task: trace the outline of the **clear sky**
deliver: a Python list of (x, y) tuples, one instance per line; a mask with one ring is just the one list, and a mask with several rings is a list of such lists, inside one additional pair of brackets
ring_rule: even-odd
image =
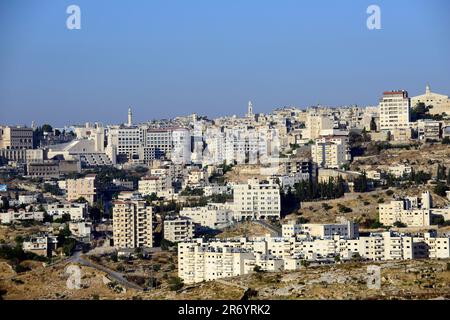
[[(375, 105), (384, 89), (407, 89), (412, 96), (424, 92), (426, 83), (430, 82), (433, 91), (450, 95), (450, 1), (446, 0), (313, 0), (128, 0), (0, 0), (0, 124), (30, 124), (33, 119), (38, 125), (47, 122), (57, 126), (86, 122), (125, 123), (128, 106), (132, 106), (136, 122), (196, 113), (210, 116), (244, 114), (248, 100), (253, 100), (255, 112), (268, 112), (274, 108), (290, 105), (304, 107), (317, 104), (337, 106), (346, 104)], [(67, 30), (66, 25), (66, 9), (71, 3), (81, 7), (81, 30)], [(377, 4), (381, 9), (382, 30), (367, 30), (367, 6)]]

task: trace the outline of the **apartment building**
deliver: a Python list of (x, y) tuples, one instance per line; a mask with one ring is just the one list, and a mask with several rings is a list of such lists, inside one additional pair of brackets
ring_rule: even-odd
[(178, 276), (183, 279), (184, 283), (189, 284), (229, 277), (250, 273), (245, 268), (245, 260), (249, 260), (254, 258), (253, 254), (249, 252), (242, 252), (241, 250), (230, 247), (212, 247), (200, 242), (181, 242), (178, 246)]
[[(165, 158), (170, 159), (173, 146), (172, 128), (164, 128), (158, 129), (150, 128), (146, 130), (145, 148), (152, 151), (147, 155), (150, 155), (143, 160), (146, 162), (151, 160)], [(177, 131), (176, 137), (178, 142), (188, 143), (187, 134), (183, 134), (181, 131)], [(177, 145), (177, 150), (179, 153), (177, 159), (183, 161), (185, 156), (183, 152), (185, 151), (183, 144)], [(189, 145), (190, 147), (190, 140)]]
[(398, 91), (390, 91), (384, 92), (379, 104), (380, 112), (380, 128), (382, 131), (389, 130), (393, 130), (399, 128), (408, 128), (410, 125), (410, 100), (408, 96), (408, 92), (404, 90)]
[(30, 221), (41, 221), (41, 223), (44, 219), (44, 212), (40, 211), (34, 211), (30, 212), (24, 209), (19, 209), (17, 212), (12, 209), (7, 210), (9, 211), (4, 212), (0, 212), (0, 223), (5, 224), (10, 224), (15, 222)]
[(174, 164), (191, 164), (191, 134), (189, 130), (184, 128), (177, 128), (172, 131), (172, 145), (173, 143), (171, 154), (171, 159)]
[(424, 119), (422, 120), (418, 120), (417, 123), (417, 129), (419, 141), (420, 140), (424, 141), (429, 140), (433, 140), (437, 141), (441, 140), (442, 136), (442, 122), (428, 119)]
[(214, 239), (207, 241), (202, 239), (180, 242), (178, 246), (178, 274), (186, 284), (190, 284), (222, 278), (242, 275), (254, 272), (256, 266), (265, 271), (299, 270), (304, 260), (315, 262), (325, 261), (332, 262), (336, 257), (345, 260), (358, 256), (365, 260), (379, 261), (390, 260), (425, 259), (445, 259), (450, 257), (450, 237), (437, 237), (433, 234), (427, 233), (415, 236), (383, 232), (353, 239), (347, 239), (337, 235), (320, 239), (306, 238), (273, 238), (269, 236), (263, 237), (218, 240)]
[(168, 190), (173, 190), (171, 181), (168, 176), (161, 175), (155, 176), (148, 176), (141, 179), (138, 183), (138, 191), (144, 196), (155, 194), (159, 197), (161, 197), (166, 194)]
[(137, 194), (125, 193), (118, 200), (113, 202), (113, 235), (114, 247), (124, 249), (126, 248), (131, 249), (143, 247), (153, 247), (153, 212), (152, 207), (147, 205), (145, 201)]
[(333, 121), (330, 118), (327, 114), (323, 114), (310, 110), (308, 113), (305, 125), (303, 139), (310, 140), (314, 140), (320, 137), (320, 132), (323, 130), (333, 129), (334, 125)]
[(207, 205), (202, 207), (186, 207), (179, 211), (180, 216), (191, 219), (195, 223), (208, 228), (215, 229), (219, 229), (228, 226), (231, 222), (233, 218), (233, 214), (226, 204), (217, 204), (211, 203)]
[(82, 197), (86, 199), (89, 204), (92, 205), (96, 202), (97, 198), (96, 174), (88, 174), (86, 177), (77, 179), (67, 179), (67, 201), (75, 201)]
[(204, 192), (204, 196), (207, 197), (215, 195), (226, 194), (231, 194), (231, 188), (230, 186), (212, 185), (208, 185), (203, 188)]
[(319, 167), (328, 168), (333, 168), (337, 169), (346, 164), (350, 161), (350, 155), (348, 147), (345, 143), (321, 142), (317, 142), (311, 146), (311, 152), (312, 160), (317, 163)]
[(309, 174), (310, 178), (313, 179), (317, 176), (317, 166), (314, 162), (309, 159), (305, 159), (297, 158), (289, 157), (291, 158), (283, 158), (279, 159), (279, 174), (284, 175), (305, 174)]
[(71, 221), (81, 221), (87, 218), (89, 213), (88, 210), (88, 203), (67, 203), (63, 204), (59, 203), (55, 203), (53, 204), (47, 204), (46, 207), (47, 214), (51, 216), (55, 219), (60, 218), (64, 215), (70, 215)]
[(193, 238), (195, 234), (195, 224), (191, 219), (187, 218), (183, 218), (179, 218), (166, 220), (164, 222), (164, 239), (175, 243), (188, 240)]
[(41, 256), (50, 257), (56, 255), (55, 251), (57, 247), (58, 242), (57, 237), (51, 235), (43, 234), (41, 235), (33, 236), (29, 239), (24, 241), (22, 245), (24, 251), (34, 253)]
[(347, 239), (356, 239), (359, 235), (359, 229), (358, 224), (350, 221), (347, 221), (343, 223), (327, 224), (300, 224), (295, 222), (295, 220), (292, 220), (282, 225), (282, 236), (285, 238), (295, 237), (301, 235), (310, 237), (315, 238), (322, 238), (331, 237), (337, 235)]
[(418, 198), (411, 197), (403, 199), (391, 201), (389, 204), (379, 204), (379, 220), (383, 225), (390, 226), (394, 225), (397, 222), (403, 223), (409, 227), (419, 227), (430, 226), (432, 221), (431, 200), (431, 196), (429, 192), (422, 193), (421, 203)]
[(237, 184), (233, 186), (234, 219), (238, 221), (252, 219), (268, 219), (272, 218), (279, 219), (281, 210), (279, 186), (271, 180), (269, 181), (260, 181), (257, 179), (249, 179), (247, 184)]
[(272, 174), (271, 179), (275, 180), (279, 184), (282, 189), (287, 190), (290, 188), (292, 189), (296, 186), (294, 185), (299, 183), (302, 181), (309, 181), (310, 177), (309, 173), (294, 173), (296, 174), (286, 175), (273, 175)]

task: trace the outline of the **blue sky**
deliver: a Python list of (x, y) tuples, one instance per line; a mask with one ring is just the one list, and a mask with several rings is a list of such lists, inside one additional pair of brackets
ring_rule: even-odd
[[(133, 107), (135, 120), (139, 122), (157, 118), (168, 118), (194, 112), (210, 116), (244, 114), (248, 100), (253, 100), (255, 112), (268, 112), (274, 108), (289, 105), (304, 107), (316, 104), (337, 105), (351, 104), (375, 105), (382, 91), (389, 89), (407, 89), (411, 95), (422, 93), (428, 81), (434, 91), (450, 94), (450, 23), (448, 17), (450, 2), (446, 0), (398, 0), (392, 1), (366, 0), (318, 0), (310, 1), (288, 0), (135, 0), (131, 1), (115, 0), (0, 0), (0, 123), (29, 125), (33, 119), (39, 124), (48, 122), (58, 126), (89, 121), (108, 123), (125, 123), (128, 105)], [(377, 4), (381, 9), (382, 30), (371, 31), (366, 28), (367, 6)], [(66, 25), (66, 7), (74, 3), (81, 8), (81, 30), (67, 30)]]

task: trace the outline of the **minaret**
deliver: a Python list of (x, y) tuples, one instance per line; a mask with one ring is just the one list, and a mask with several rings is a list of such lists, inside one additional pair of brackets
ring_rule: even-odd
[(132, 111), (131, 106), (128, 110), (128, 120), (127, 124), (130, 128), (132, 125)]
[(431, 92), (430, 86), (428, 83), (426, 86), (426, 93), (428, 96)]
[(247, 118), (248, 116), (249, 118), (253, 116), (253, 106), (251, 101), (249, 101), (248, 106)]

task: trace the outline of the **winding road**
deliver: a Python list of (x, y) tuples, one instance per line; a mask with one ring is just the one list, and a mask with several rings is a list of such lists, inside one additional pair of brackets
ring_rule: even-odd
[(113, 280), (126, 287), (141, 291), (143, 291), (143, 288), (134, 283), (127, 280), (123, 275), (123, 274), (110, 269), (100, 265), (92, 262), (81, 257), (81, 251), (76, 251), (72, 256), (68, 258), (57, 263), (58, 264), (77, 264), (93, 268), (97, 270), (101, 271), (105, 273)]

